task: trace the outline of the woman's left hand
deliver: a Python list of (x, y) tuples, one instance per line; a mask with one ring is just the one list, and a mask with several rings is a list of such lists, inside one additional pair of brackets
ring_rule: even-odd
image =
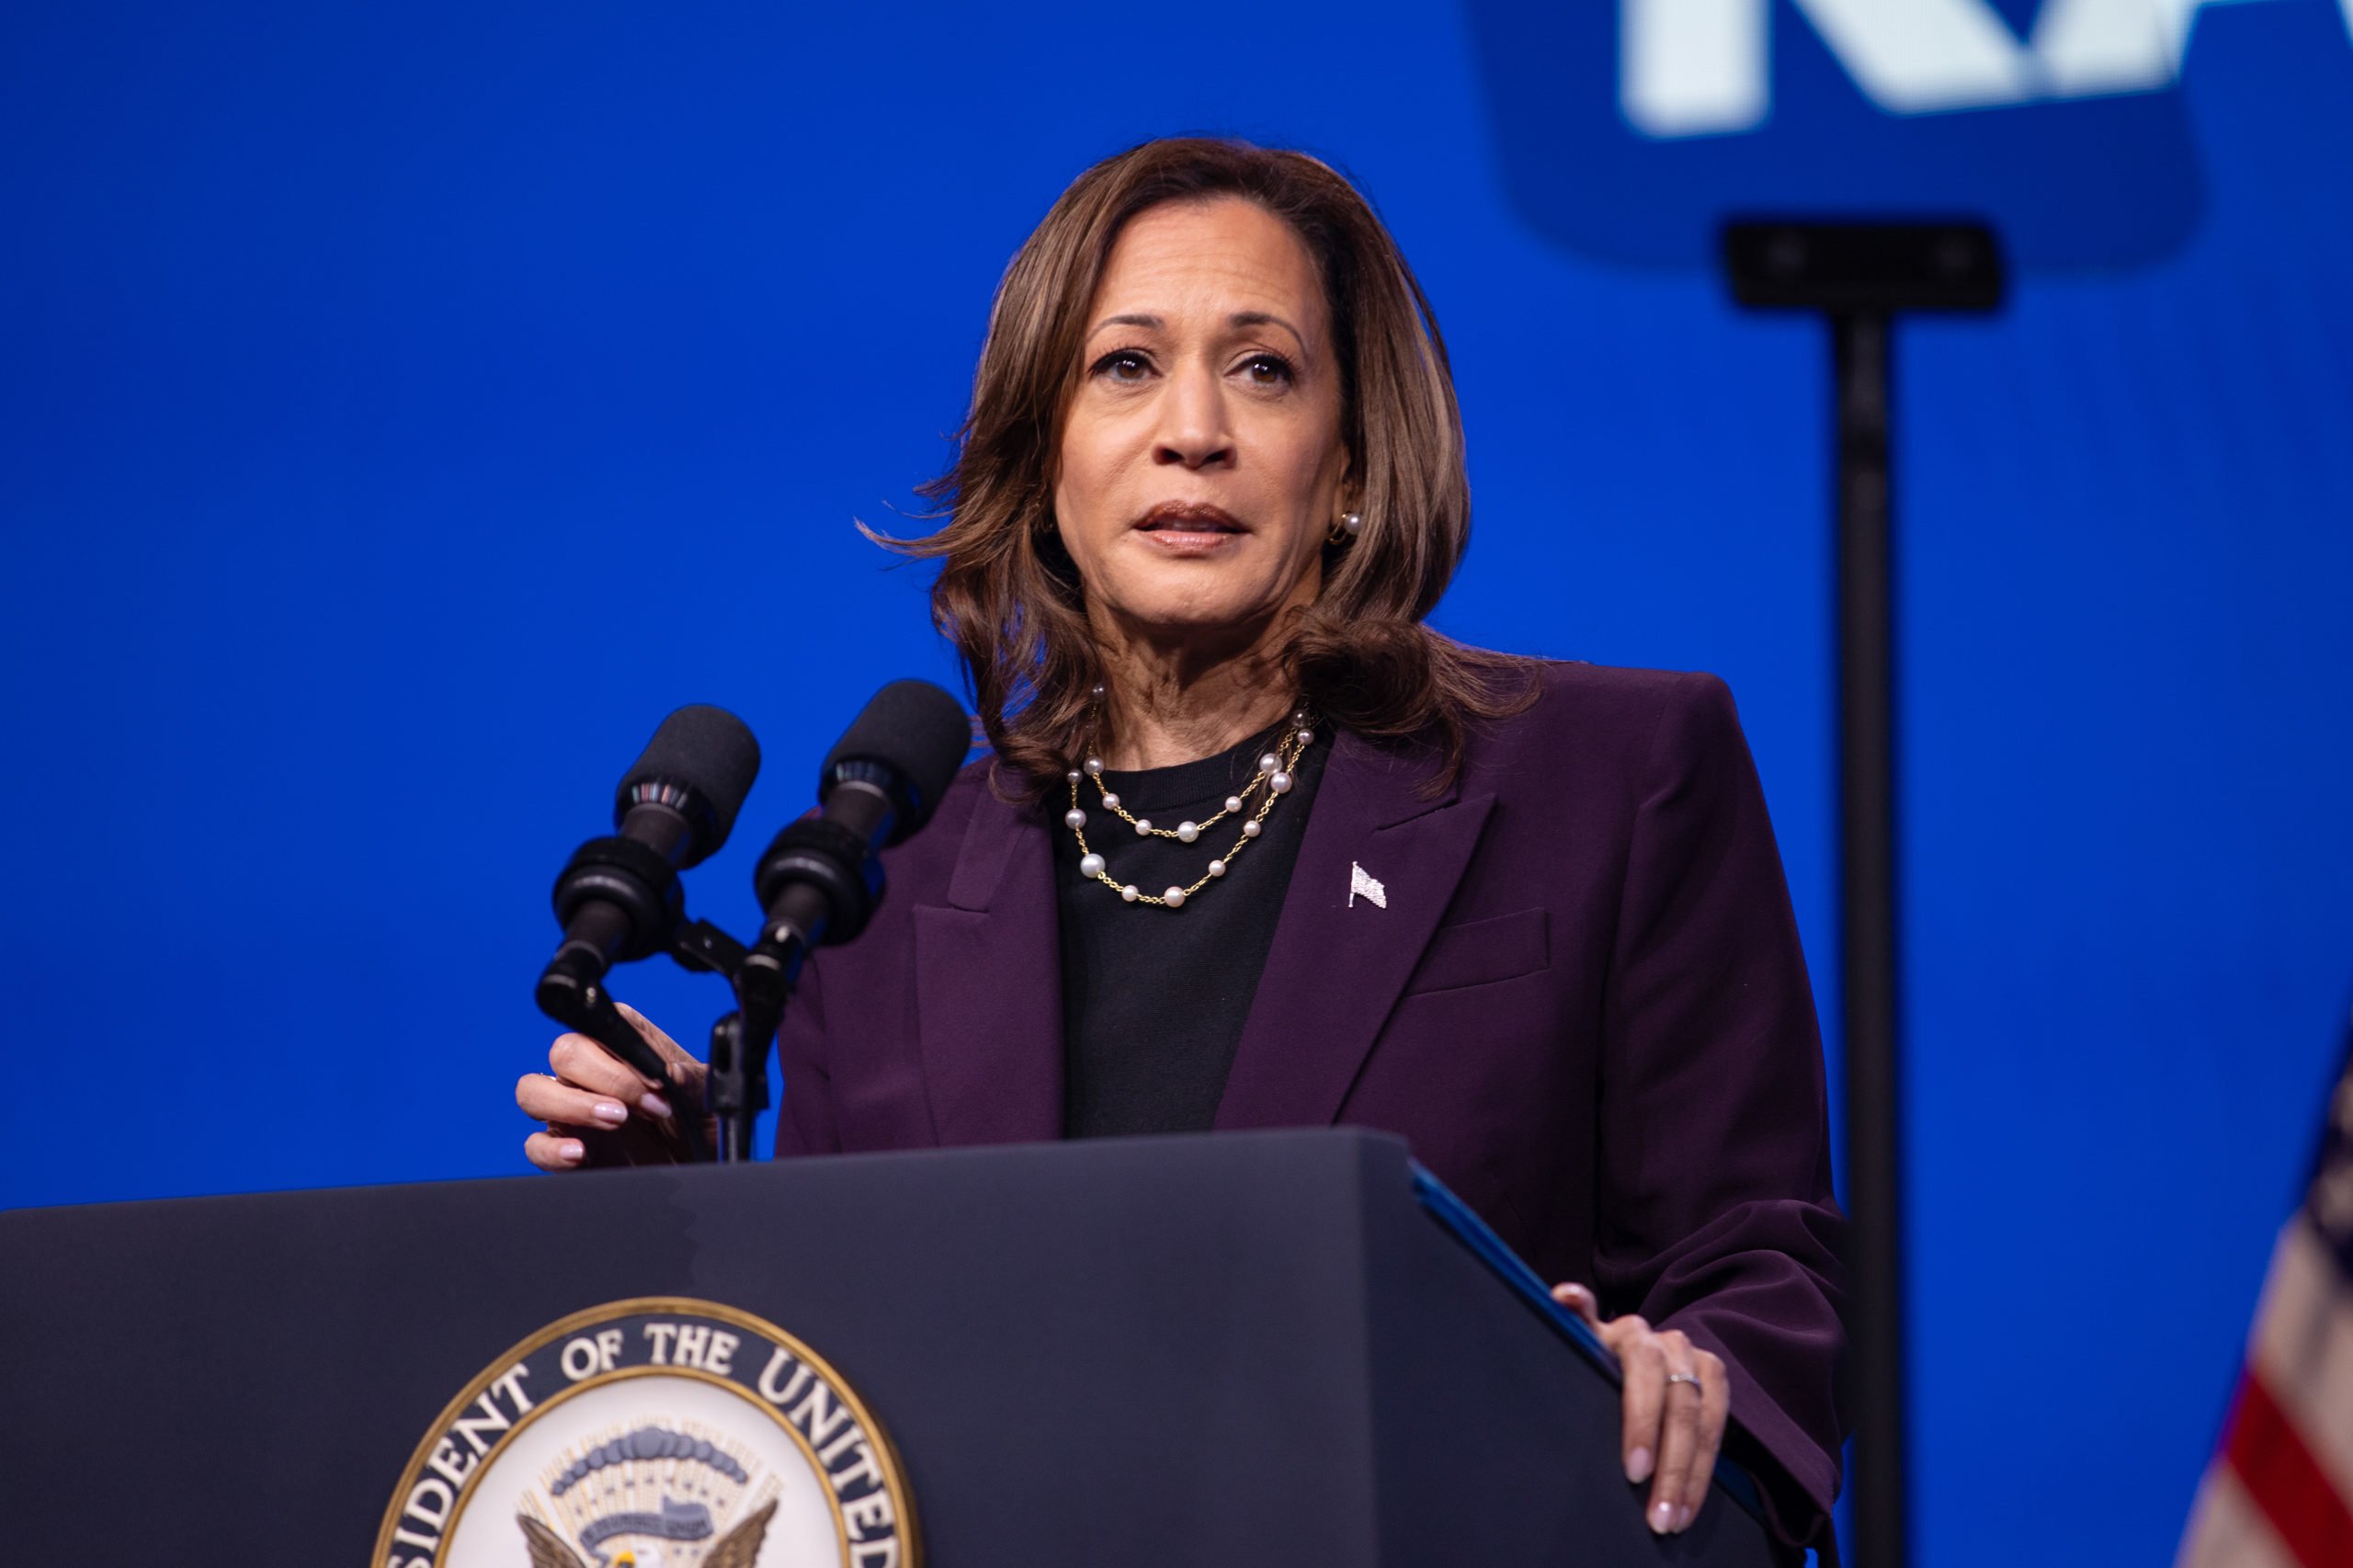
[(1696, 1346), (1680, 1331), (1655, 1331), (1642, 1316), (1631, 1314), (1604, 1323), (1592, 1292), (1584, 1286), (1567, 1282), (1553, 1287), (1553, 1299), (1583, 1316), (1619, 1359), (1622, 1371), (1622, 1459), (1630, 1483), (1653, 1482), (1645, 1518), (1655, 1534), (1677, 1533), (1689, 1527), (1706, 1496), (1729, 1415), (1729, 1388), (1722, 1358)]

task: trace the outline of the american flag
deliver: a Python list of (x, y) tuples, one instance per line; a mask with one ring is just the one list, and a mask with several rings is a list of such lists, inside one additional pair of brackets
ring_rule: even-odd
[(2332, 1097), (2319, 1156), (2304, 1202), (2279, 1236), (2221, 1447), (2205, 1477), (2177, 1561), (2177, 1568), (2343, 1568), (2353, 1563), (2353, 1040)]

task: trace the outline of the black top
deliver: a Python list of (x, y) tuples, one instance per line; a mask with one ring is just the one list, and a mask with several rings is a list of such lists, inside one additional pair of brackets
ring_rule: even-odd
[[(1331, 740), (1322, 727), (1296, 767), (1294, 789), (1278, 799), (1259, 836), (1178, 910), (1126, 902), (1101, 882), (1080, 877), (1077, 838), (1061, 819), (1070, 806), (1066, 785), (1051, 794), (1065, 1040), (1065, 1132), (1074, 1137), (1208, 1131), (1211, 1125), (1269, 949)], [(1109, 875), (1156, 897), (1171, 885), (1189, 887), (1205, 874), (1209, 860), (1227, 855), (1260, 797), (1203, 833), (1193, 845), (1140, 835), (1102, 804), (1092, 780), (1080, 781), (1089, 847), (1106, 858)], [(1128, 812), (1163, 828), (1208, 818), (1256, 773), (1258, 758), (1289, 733), (1288, 722), (1215, 756), (1171, 767), (1103, 776)]]

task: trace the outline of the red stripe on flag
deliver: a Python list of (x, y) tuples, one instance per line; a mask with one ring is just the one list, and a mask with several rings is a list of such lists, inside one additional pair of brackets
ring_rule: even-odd
[(2353, 1562), (2353, 1511), (2314, 1459), (2298, 1429), (2251, 1367), (2243, 1378), (2223, 1449), (2224, 1457), (2289, 1549), (2308, 1568), (2339, 1568)]

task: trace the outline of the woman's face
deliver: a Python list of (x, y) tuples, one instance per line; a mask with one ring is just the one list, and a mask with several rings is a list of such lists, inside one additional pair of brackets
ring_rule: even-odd
[(1348, 461), (1341, 433), (1341, 385), (1322, 282), (1309, 251), (1285, 222), (1246, 199), (1227, 198), (1153, 208), (1130, 221), (1116, 242), (1088, 317), (1081, 381), (1063, 426), (1054, 506), (1061, 537), (1081, 574), (1092, 616), (1108, 631), (1151, 642), (1228, 645), (1261, 635), (1276, 611), (1312, 600), (1320, 585), (1320, 549), (1339, 512)]

